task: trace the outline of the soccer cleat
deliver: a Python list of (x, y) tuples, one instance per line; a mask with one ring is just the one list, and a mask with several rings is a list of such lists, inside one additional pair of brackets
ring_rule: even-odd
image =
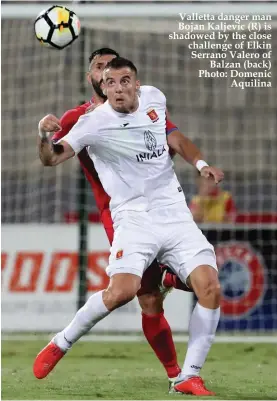
[(169, 389), (168, 393), (169, 391), (169, 394), (176, 393), (178, 392), (174, 387), (177, 377), (173, 377), (175, 378), (168, 378)]
[(166, 269), (161, 265), (160, 264), (160, 268), (163, 270), (164, 270), (162, 274), (161, 283), (159, 287), (161, 293), (163, 297), (164, 300), (168, 294), (173, 290), (173, 286), (165, 286), (164, 283), (166, 276), (168, 273)]
[(36, 378), (38, 379), (42, 379), (46, 377), (53, 369), (59, 361), (65, 354), (55, 343), (51, 342), (44, 348), (43, 348), (37, 356), (34, 362), (33, 368), (33, 372)]
[(190, 394), (198, 396), (213, 396), (216, 394), (215, 393), (208, 390), (207, 390), (205, 386), (202, 378), (198, 376), (194, 376), (184, 381), (176, 382), (175, 383), (174, 387), (175, 391), (181, 393), (186, 394)]
[(169, 293), (168, 292), (172, 291), (173, 288), (187, 292), (192, 292), (194, 291), (190, 288), (189, 288), (187, 284), (183, 283), (173, 272), (173, 271), (166, 266), (162, 265), (160, 265), (160, 267), (163, 272), (161, 282), (160, 288), (162, 293), (162, 291)]

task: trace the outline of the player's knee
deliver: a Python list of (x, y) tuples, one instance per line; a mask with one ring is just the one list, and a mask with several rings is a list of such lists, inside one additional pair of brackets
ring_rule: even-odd
[(113, 310), (128, 303), (129, 302), (135, 297), (136, 293), (136, 292), (130, 289), (113, 287), (109, 287), (109, 288), (105, 290), (103, 296), (103, 300), (105, 304), (109, 310)]
[(221, 291), (220, 284), (218, 280), (219, 279), (211, 279), (203, 283), (200, 289), (198, 298), (213, 302), (211, 303), (219, 304), (220, 300)]
[(143, 313), (147, 315), (152, 315), (160, 313), (163, 311), (163, 298), (160, 292), (156, 291), (152, 293), (145, 294), (138, 296), (138, 299)]
[(118, 289), (114, 291), (113, 292), (113, 298), (116, 305), (118, 307), (122, 306), (126, 304), (131, 301), (135, 297), (136, 293), (133, 291), (129, 289), (128, 290), (124, 289)]
[(204, 306), (211, 308), (216, 308), (219, 306), (221, 290), (220, 289), (220, 285), (218, 277), (218, 273), (212, 266), (206, 265), (201, 265), (196, 268), (190, 275), (190, 282), (195, 293), (200, 303)]
[(119, 307), (124, 305), (133, 299), (136, 295), (140, 287), (141, 279), (138, 275), (120, 273), (113, 276), (110, 281), (108, 288), (104, 291), (103, 296), (103, 301), (107, 308), (111, 311)]

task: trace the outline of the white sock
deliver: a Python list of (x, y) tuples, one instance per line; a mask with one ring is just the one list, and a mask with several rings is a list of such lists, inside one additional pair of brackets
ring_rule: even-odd
[(94, 294), (90, 297), (86, 303), (76, 314), (74, 318), (71, 322), (63, 331), (58, 333), (53, 339), (54, 343), (61, 349), (66, 352), (78, 339), (89, 331), (94, 325), (107, 316), (110, 312), (106, 307), (103, 301), (102, 295), (103, 291), (101, 291)]
[(194, 309), (190, 320), (189, 329), (189, 339), (187, 353), (183, 367), (178, 379), (185, 380), (190, 377), (195, 376), (199, 376), (201, 370), (214, 339), (220, 316), (220, 307), (216, 309), (209, 309), (204, 307), (197, 303)]

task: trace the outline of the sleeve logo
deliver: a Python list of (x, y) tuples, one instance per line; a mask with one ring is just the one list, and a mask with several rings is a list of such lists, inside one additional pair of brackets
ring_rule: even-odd
[(123, 256), (123, 250), (122, 249), (118, 251), (117, 250), (116, 257), (117, 260), (122, 258)]
[(153, 123), (159, 120), (159, 117), (156, 112), (155, 109), (149, 109), (147, 112), (148, 117), (152, 120)]

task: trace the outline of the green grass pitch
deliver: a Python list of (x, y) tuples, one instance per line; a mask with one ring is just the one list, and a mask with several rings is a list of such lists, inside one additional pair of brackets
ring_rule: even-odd
[[(39, 341), (2, 341), (2, 399), (71, 400), (91, 400), (95, 399), (136, 400), (196, 399), (196, 397), (181, 395), (171, 395), (167, 394), (168, 384), (164, 370), (146, 343), (109, 343), (83, 342), (76, 344), (73, 348), (57, 366), (53, 372), (45, 380), (38, 380), (34, 378), (32, 371), (33, 360), (37, 353), (47, 343)], [(215, 344), (202, 371), (202, 376), (205, 380), (207, 387), (216, 392), (217, 396), (212, 399), (250, 399), (277, 400), (277, 344)], [(178, 343), (177, 347), (180, 364), (182, 363), (187, 345)]]

